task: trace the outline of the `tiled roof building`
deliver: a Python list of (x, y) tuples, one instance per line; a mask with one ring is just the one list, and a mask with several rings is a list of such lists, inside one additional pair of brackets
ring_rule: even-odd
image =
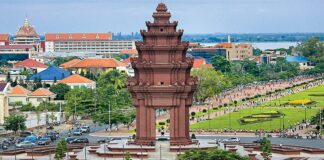
[[(116, 69), (123, 72), (124, 71), (126, 71), (126, 64), (117, 60), (113, 58), (86, 58), (88, 59), (83, 59), (73, 64), (71, 61), (67, 62), (64, 66), (68, 69), (70, 69), (74, 70), (78, 73), (81, 73), (82, 70), (85, 74), (88, 71), (90, 71), (95, 74), (98, 74), (107, 71), (107, 70)], [(66, 65), (66, 64), (70, 64), (71, 65)]]
[(97, 86), (96, 85), (95, 81), (93, 81), (87, 78), (77, 74), (73, 74), (75, 75), (72, 75), (66, 78), (59, 81), (58, 83), (63, 83), (68, 85), (72, 88), (88, 88), (93, 89)]
[(53, 66), (51, 66), (49, 67), (43, 71), (38, 73), (39, 74), (31, 75), (33, 76), (29, 77), (29, 80), (33, 80), (38, 79), (40, 78), (43, 81), (49, 81), (51, 82), (57, 80), (57, 81), (65, 78), (71, 75), (71, 73), (67, 70)]

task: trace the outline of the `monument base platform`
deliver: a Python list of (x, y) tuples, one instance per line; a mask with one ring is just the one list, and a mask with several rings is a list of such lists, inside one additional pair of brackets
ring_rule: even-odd
[(190, 139), (171, 139), (170, 142), (170, 146), (183, 146), (195, 144), (198, 142), (196, 141), (194, 141)]

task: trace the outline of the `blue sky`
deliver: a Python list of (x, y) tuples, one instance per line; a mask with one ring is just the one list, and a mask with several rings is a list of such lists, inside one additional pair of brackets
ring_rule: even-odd
[[(179, 27), (184, 29), (186, 33), (266, 33), (289, 32), (324, 32), (324, 0), (163, 0), (167, 5), (172, 14), (172, 20), (179, 20)], [(152, 20), (151, 16), (157, 5), (161, 0), (0, 0), (0, 33), (9, 33), (14, 34), (22, 23), (25, 15), (27, 14), (31, 22), (36, 28), (39, 34), (54, 32), (118, 32), (127, 33), (136, 32), (144, 28), (145, 21)]]

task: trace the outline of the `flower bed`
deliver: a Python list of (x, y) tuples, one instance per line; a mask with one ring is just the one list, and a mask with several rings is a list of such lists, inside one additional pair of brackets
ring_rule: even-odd
[(240, 123), (243, 124), (248, 124), (262, 122), (266, 121), (270, 121), (275, 118), (280, 118), (283, 114), (278, 111), (268, 111), (270, 112), (266, 112), (258, 114), (254, 114), (247, 116), (244, 117), (240, 119)]
[(290, 100), (288, 103), (288, 104), (295, 105), (309, 104), (313, 102), (312, 100), (308, 99), (300, 99), (298, 100)]

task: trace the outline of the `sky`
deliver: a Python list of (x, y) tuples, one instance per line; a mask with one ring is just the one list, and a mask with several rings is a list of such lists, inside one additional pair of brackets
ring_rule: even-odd
[[(324, 32), (324, 0), (162, 0), (168, 7), (172, 15), (171, 21), (179, 21), (179, 28), (184, 29), (186, 34), (217, 33), (276, 33), (317, 32)], [(29, 18), (30, 22), (36, 29), (39, 34), (63, 32), (122, 32), (124, 35), (132, 32), (139, 32), (140, 29), (145, 29), (145, 21), (152, 21), (152, 15), (157, 5), (161, 0), (0, 0), (0, 33), (7, 33), (14, 34), (23, 23), (26, 14)]]

